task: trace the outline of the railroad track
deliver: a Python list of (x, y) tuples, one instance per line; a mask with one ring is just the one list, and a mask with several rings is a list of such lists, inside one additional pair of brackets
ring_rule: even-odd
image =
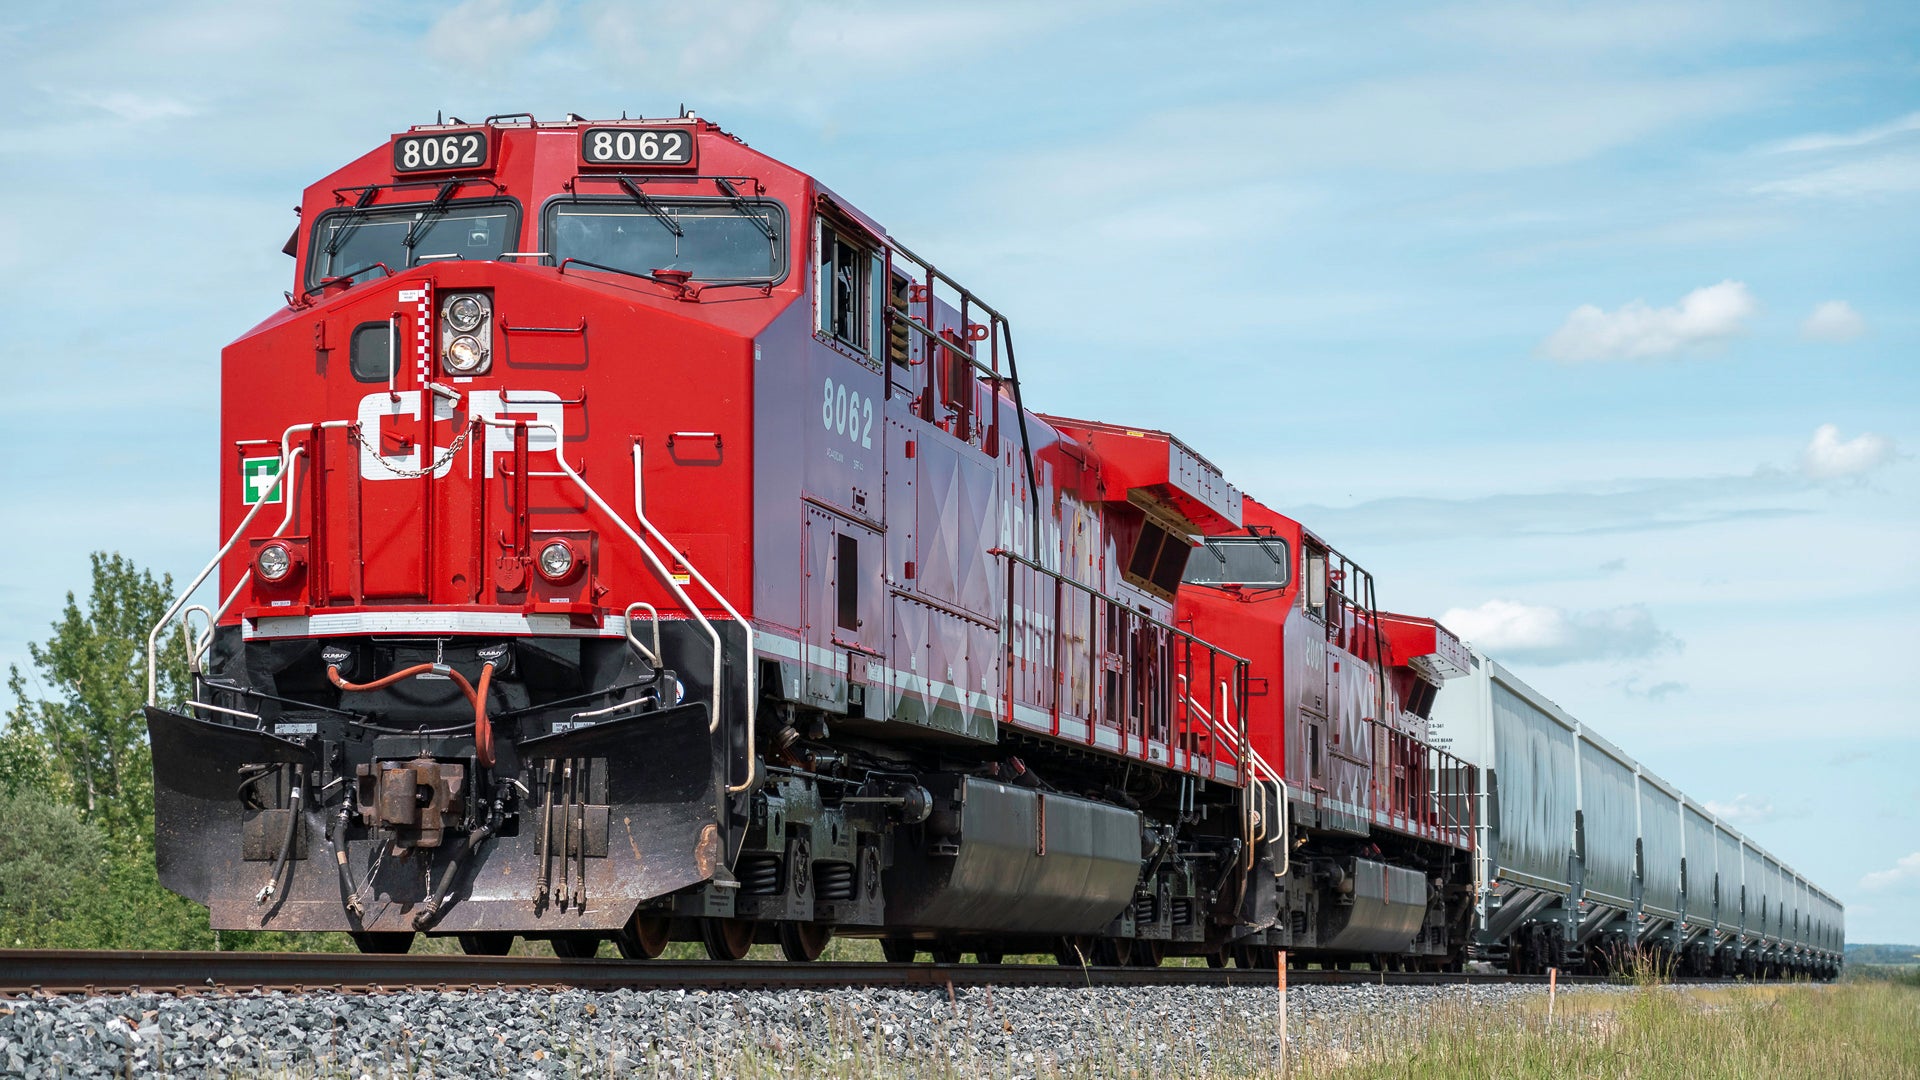
[[(328, 953), (145, 952), (0, 950), (0, 996), (131, 992), (212, 993), (263, 990), (375, 993), (413, 990), (523, 988), (740, 990), (849, 987), (887, 988), (1203, 986), (1274, 986), (1278, 972), (1258, 969), (1187, 967), (1083, 967), (1046, 964), (919, 964), (589, 960), (451, 955), (371, 955)], [(1546, 984), (1546, 976), (1352, 971), (1289, 970), (1289, 985), (1433, 985), (1455, 983)], [(1594, 976), (1561, 976), (1563, 983), (1607, 981)]]

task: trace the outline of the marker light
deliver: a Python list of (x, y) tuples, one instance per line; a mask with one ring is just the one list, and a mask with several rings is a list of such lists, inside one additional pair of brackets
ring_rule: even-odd
[(270, 582), (279, 582), (285, 579), (293, 567), (290, 550), (284, 544), (272, 543), (263, 546), (256, 557), (256, 567), (262, 578)]
[(539, 569), (544, 577), (557, 582), (565, 579), (573, 570), (575, 561), (571, 546), (564, 540), (557, 539), (542, 547), (538, 557)]

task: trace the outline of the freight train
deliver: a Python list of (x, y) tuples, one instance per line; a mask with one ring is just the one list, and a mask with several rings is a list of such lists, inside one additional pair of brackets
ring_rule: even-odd
[(1522, 789), (1433, 744), (1429, 718), (1445, 681), (1473, 678), (1478, 659), (1436, 621), (1380, 611), (1370, 575), (1300, 523), (1261, 504), (1172, 434), (1035, 412), (1024, 403), (1009, 321), (831, 189), (695, 115), (597, 122), (506, 116), (414, 126), (307, 188), (286, 250), (297, 268), (284, 305), (222, 353), (219, 550), (149, 637), (150, 700), (158, 645), (179, 623), (190, 642), (191, 698), (149, 708), (161, 881), (209, 908), (214, 928), (347, 932), (367, 951), (405, 950), (423, 932), (496, 954), (518, 937), (548, 940), (558, 954), (656, 957), (675, 939), (736, 959), (758, 942), (810, 961), (837, 935), (878, 939), (890, 961), (1051, 952), (1067, 963), (1154, 964), (1170, 954), (1257, 967), (1295, 961), (1450, 969), (1618, 941), (1683, 949), (1697, 939), (1628, 934), (1553, 914), (1588, 895), (1573, 881), (1517, 922), (1485, 855)]

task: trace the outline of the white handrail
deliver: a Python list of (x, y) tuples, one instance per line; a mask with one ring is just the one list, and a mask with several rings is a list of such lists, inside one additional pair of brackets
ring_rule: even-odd
[[(742, 629), (744, 635), (746, 718), (745, 747), (748, 769), (746, 778), (737, 785), (729, 784), (728, 793), (738, 793), (751, 789), (758, 774), (754, 746), (757, 722), (757, 663), (755, 659), (754, 629), (752, 625), (724, 595), (714, 587), (685, 553), (680, 553), (680, 561), (690, 575), (734, 620)], [(642, 484), (640, 450), (636, 445), (634, 458), (636, 500), (635, 517), (658, 543), (669, 550), (673, 550), (671, 543), (654, 525), (641, 508), (640, 496)], [(556, 459), (564, 469), (583, 485), (559, 451), (556, 444)]]
[[(150, 631), (147, 643), (147, 705), (157, 706), (157, 654), (159, 637), (196, 591), (218, 567), (266, 503), (264, 495), (254, 504), (212, 559), (195, 577)], [(290, 482), (290, 463), (306, 450), (290, 447), (290, 441), (296, 431), (349, 427), (351, 421), (328, 421), (317, 424), (291, 424), (279, 438), (282, 449), (279, 459), (276, 484), (282, 488), (282, 497), (288, 507), (277, 535), (285, 529), (293, 514), (293, 499)], [(220, 607), (221, 615), (239, 592), (240, 584)], [(242, 585), (250, 576), (250, 569), (241, 577)]]
[[(671, 575), (656, 553), (567, 461), (557, 425), (550, 422), (510, 420), (482, 416), (475, 418), (486, 424), (509, 429), (523, 423), (528, 429), (546, 429), (555, 435), (554, 457), (563, 474), (570, 480), (635, 543), (645, 559), (686, 610), (706, 631), (714, 647), (711, 731), (718, 731), (723, 670), (723, 645), (717, 630)], [(749, 765), (747, 777), (738, 784), (728, 783), (728, 793), (737, 793), (751, 788), (758, 773), (753, 758), (757, 716), (757, 683), (754, 656), (754, 632), (750, 622), (706, 578), (683, 552), (678, 559), (695, 581), (743, 628), (746, 659), (746, 751)], [(673, 546), (641, 509), (640, 449), (635, 446), (636, 519), (654, 540), (671, 552)]]
[[(661, 647), (658, 610), (651, 603), (635, 602), (628, 605), (623, 614), (626, 624), (626, 633), (630, 644), (657, 668), (662, 666), (660, 658)], [(650, 614), (653, 627), (653, 647), (649, 651), (633, 633), (633, 615), (637, 609), (644, 609)]]
[[(645, 559), (685, 609), (705, 630), (714, 648), (711, 731), (718, 731), (723, 677), (723, 642), (716, 628), (685, 592), (650, 546), (566, 460), (555, 423), (516, 421), (483, 416), (475, 418), (481, 423), (510, 429), (518, 424), (548, 430), (555, 435), (554, 457), (563, 473), (636, 544)], [(757, 687), (753, 626), (683, 553), (678, 558), (694, 580), (741, 626), (745, 637), (746, 669), (746, 744), (749, 763), (747, 779), (727, 787), (730, 794), (750, 789), (758, 772), (752, 758), (757, 722)], [(157, 705), (158, 637), (229, 553), (266, 504), (264, 496), (249, 509), (228, 539), (155, 624), (148, 636), (147, 704)], [(281, 435), (277, 479), (287, 511), (272, 536), (280, 536), (294, 519), (297, 462), (307, 449), (289, 445), (296, 432), (351, 427), (352, 421), (341, 420), (290, 425)], [(636, 447), (636, 518), (651, 538), (671, 551), (672, 544), (638, 506), (641, 481)], [(214, 623), (222, 617), (252, 576), (250, 566), (211, 617)], [(647, 604), (628, 607), (628, 637), (632, 639), (630, 615), (636, 606), (645, 606), (654, 613), (657, 655), (658, 614)], [(202, 652), (211, 639), (211, 628), (196, 652)]]
[(190, 675), (200, 675), (199, 661), (202, 651), (198, 645), (200, 639), (192, 631), (191, 620), (194, 613), (198, 612), (206, 618), (209, 637), (214, 623), (214, 615), (203, 605), (196, 604), (186, 607), (181, 614), (182, 640), (187, 652)]

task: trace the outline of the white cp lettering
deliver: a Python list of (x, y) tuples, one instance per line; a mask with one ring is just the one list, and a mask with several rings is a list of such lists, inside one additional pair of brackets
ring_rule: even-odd
[[(424, 467), (423, 449), (416, 434), (421, 413), (421, 390), (369, 393), (360, 401), (357, 418), (362, 430), (361, 478), (372, 481), (402, 479), (408, 471), (416, 473)], [(523, 420), (540, 426), (528, 430), (529, 451), (551, 451), (558, 447), (563, 436), (564, 406), (556, 393), (539, 390), (473, 390), (465, 397), (466, 414), (474, 420)], [(514, 428), (487, 424), (484, 429), (484, 471), (487, 478), (495, 476), (495, 457), (514, 450)], [(452, 421), (456, 414), (454, 400), (436, 393), (433, 397), (433, 421)], [(383, 453), (389, 437), (404, 437), (412, 440), (402, 452)], [(451, 459), (435, 468), (434, 477), (442, 478), (452, 469)], [(431, 460), (438, 461), (447, 447), (433, 446)], [(410, 425), (399, 424), (402, 419), (417, 421)]]

